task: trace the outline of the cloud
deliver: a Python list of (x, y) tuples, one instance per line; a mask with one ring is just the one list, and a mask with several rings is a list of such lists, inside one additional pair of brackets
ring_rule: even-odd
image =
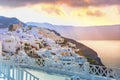
[(77, 16), (82, 16), (82, 14), (80, 13), (78, 13)]
[(44, 7), (41, 9), (49, 14), (55, 14), (60, 15), (64, 13), (58, 8), (54, 6), (50, 6), (52, 7)]
[(120, 6), (117, 7), (118, 13), (120, 16)]
[[(81, 7), (93, 6), (97, 6), (110, 5), (120, 5), (120, 0), (68, 0), (70, 2), (68, 4), (72, 5), (70, 6)], [(67, 0), (66, 1), (67, 4)]]
[(104, 13), (98, 10), (92, 11), (89, 10), (85, 13), (89, 16), (93, 16), (100, 17), (106, 15)]
[(49, 4), (54, 3), (57, 1), (55, 0), (0, 0), (0, 6), (14, 7), (24, 6), (29, 5), (41, 3), (51, 3)]
[(29, 5), (41, 3), (54, 4), (52, 5), (60, 4), (64, 4), (74, 7), (80, 7), (95, 6), (110, 5), (120, 5), (120, 0), (0, 0), (0, 6), (2, 6), (15, 7)]

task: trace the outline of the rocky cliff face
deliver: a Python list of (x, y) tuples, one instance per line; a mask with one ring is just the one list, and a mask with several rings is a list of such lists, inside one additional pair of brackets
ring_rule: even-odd
[(86, 57), (91, 64), (94, 64), (103, 66), (103, 63), (101, 61), (101, 59), (100, 59), (95, 51), (81, 43), (78, 42), (72, 39), (64, 38), (65, 39), (70, 42), (76, 44), (76, 46), (79, 50), (80, 49), (78, 53), (80, 55), (82, 55)]
[[(76, 52), (78, 54), (86, 57), (91, 64), (99, 65), (103, 66), (103, 63), (101, 61), (101, 59), (100, 59), (95, 51), (81, 43), (78, 42), (72, 39), (67, 38), (63, 37), (61, 37), (65, 39), (65, 41), (70, 42), (76, 45), (76, 46), (79, 50), (80, 51)], [(47, 29), (55, 33), (56, 35), (61, 36), (60, 34), (53, 30)]]

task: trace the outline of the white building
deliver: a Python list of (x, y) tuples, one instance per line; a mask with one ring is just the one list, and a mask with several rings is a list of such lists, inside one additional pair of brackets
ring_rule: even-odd
[(15, 52), (17, 47), (19, 46), (19, 43), (14, 36), (10, 36), (9, 38), (4, 38), (3, 43), (3, 50), (9, 52)]

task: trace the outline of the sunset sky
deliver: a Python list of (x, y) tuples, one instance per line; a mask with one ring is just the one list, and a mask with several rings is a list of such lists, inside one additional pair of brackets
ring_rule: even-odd
[(85, 26), (102, 25), (111, 25), (120, 24), (120, 0), (0, 0), (0, 16), (12, 17), (16, 17), (19, 19), (24, 22), (45, 22), (54, 24), (59, 25), (68, 25), (81, 26)]

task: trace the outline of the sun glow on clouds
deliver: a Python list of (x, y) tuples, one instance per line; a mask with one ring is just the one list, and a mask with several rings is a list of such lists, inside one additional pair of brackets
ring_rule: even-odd
[[(0, 15), (6, 16), (9, 17), (16, 17), (25, 22), (32, 22), (30, 21), (39, 22), (46, 22), (58, 25), (68, 25), (81, 26), (85, 26), (102, 25), (107, 25), (120, 24), (120, 6), (115, 5), (105, 6), (84, 6), (74, 7), (69, 5), (73, 5), (69, 2), (70, 1), (72, 0), (69, 0), (68, 3), (69, 4), (64, 4), (62, 1), (58, 3), (54, 4), (45, 3), (31, 4), (24, 6), (13, 8), (6, 7), (5, 9), (1, 5), (0, 10)], [(92, 0), (83, 0), (88, 4), (90, 4)]]
[(120, 18), (119, 12), (118, 11), (116, 7), (118, 6), (112, 6), (96, 7), (91, 7), (93, 6), (87, 7), (79, 7), (73, 8), (64, 4), (60, 5), (53, 5), (49, 4), (49, 5), (42, 4), (38, 4), (34, 6), (32, 6), (32, 9), (41, 14), (48, 16), (50, 18), (51, 18), (49, 22), (52, 22), (50, 21), (55, 22), (52, 24), (62, 24), (71, 25), (75, 25), (79, 26), (80, 25), (84, 26), (95, 25), (106, 25), (119, 24), (120, 22), (119, 18)]

